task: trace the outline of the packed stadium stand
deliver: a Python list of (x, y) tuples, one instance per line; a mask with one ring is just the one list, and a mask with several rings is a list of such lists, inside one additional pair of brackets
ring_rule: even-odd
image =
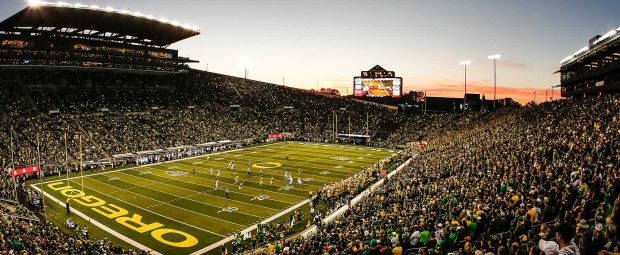
[[(338, 182), (326, 184), (311, 200), (324, 209), (308, 217), (318, 232), (305, 237), (286, 238), (296, 234), (286, 220), (259, 227), (257, 235), (241, 246), (258, 254), (330, 254), (382, 255), (391, 254), (607, 254), (620, 252), (620, 211), (620, 95), (613, 93), (586, 93), (580, 85), (566, 85), (562, 95), (593, 94), (589, 97), (576, 97), (520, 107), (505, 107), (493, 112), (480, 112), (403, 115), (387, 108), (342, 97), (320, 95), (309, 91), (187, 68), (188, 59), (179, 58), (176, 51), (165, 48), (168, 44), (198, 34), (197, 29), (118, 12), (119, 22), (133, 22), (146, 28), (144, 35), (127, 35), (132, 31), (116, 31), (116, 35), (97, 32), (117, 27), (98, 16), (103, 10), (91, 7), (44, 5), (35, 10), (87, 18), (88, 27), (66, 30), (70, 20), (57, 20), (40, 27), (27, 22), (42, 22), (27, 18), (34, 9), (28, 8), (0, 23), (0, 157), (3, 170), (0, 174), (0, 254), (148, 254), (109, 241), (90, 238), (88, 232), (66, 233), (43, 218), (40, 212), (41, 195), (23, 183), (37, 175), (10, 176), (8, 169), (41, 164), (43, 176), (56, 175), (71, 171), (82, 161), (87, 171), (96, 172), (103, 166), (135, 164), (139, 152), (169, 153), (168, 149), (226, 140), (234, 141), (241, 146), (265, 141), (269, 134), (283, 134), (287, 140), (333, 142), (338, 132), (370, 135), (368, 143), (377, 147), (401, 149), (393, 158)], [(350, 202), (351, 197), (360, 194), (371, 177), (386, 181), (332, 222), (322, 223), (323, 216)], [(88, 56), (81, 56), (82, 46), (40, 51), (35, 46), (51, 38), (63, 38), (72, 45), (87, 43)], [(410, 159), (409, 164), (389, 179), (381, 173), (385, 164), (399, 165)], [(127, 50), (112, 49), (117, 60), (101, 61), (109, 44), (126, 44)], [(25, 34), (43, 29), (54, 36), (25, 38)], [(147, 29), (157, 25), (163, 26), (164, 33)], [(160, 57), (150, 54), (154, 49), (164, 53)], [(342, 119), (335, 128), (334, 113)], [(563, 70), (568, 70), (571, 60), (565, 60)], [(82, 158), (76, 152), (77, 147), (84, 148)], [(615, 86), (614, 77), (603, 85)], [(18, 34), (14, 28), (30, 27)], [(65, 153), (65, 147), (72, 148), (70, 155)], [(94, 57), (99, 64), (91, 65)]]

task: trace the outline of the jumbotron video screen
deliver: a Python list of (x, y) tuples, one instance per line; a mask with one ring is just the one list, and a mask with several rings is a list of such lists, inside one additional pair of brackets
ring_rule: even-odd
[(354, 96), (382, 97), (400, 97), (402, 89), (402, 78), (367, 78), (355, 77), (354, 80)]

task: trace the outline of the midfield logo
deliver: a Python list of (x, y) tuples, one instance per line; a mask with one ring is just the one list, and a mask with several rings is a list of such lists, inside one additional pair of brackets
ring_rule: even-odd
[(171, 176), (184, 176), (188, 174), (187, 172), (179, 171), (166, 171), (166, 175), (167, 174)]
[(268, 199), (270, 197), (267, 195), (259, 195), (261, 196), (256, 196), (249, 200), (258, 200), (260, 201)]
[(233, 212), (238, 210), (238, 208), (236, 207), (225, 207), (227, 208), (223, 208), (219, 211), (218, 212), (218, 213), (223, 212)]

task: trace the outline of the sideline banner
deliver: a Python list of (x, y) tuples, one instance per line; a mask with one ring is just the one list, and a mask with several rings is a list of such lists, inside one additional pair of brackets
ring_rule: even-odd
[(283, 139), (284, 137), (285, 136), (281, 133), (277, 133), (279, 134), (268, 134), (268, 138), (271, 139)]
[(39, 166), (30, 166), (26, 167), (18, 169), (11, 171), (11, 176), (13, 177), (25, 174), (34, 173), (39, 172)]

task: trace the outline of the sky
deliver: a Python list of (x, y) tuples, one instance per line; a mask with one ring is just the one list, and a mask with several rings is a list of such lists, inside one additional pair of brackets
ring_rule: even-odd
[[(199, 26), (201, 34), (169, 46), (179, 50), (179, 54), (200, 61), (194, 68), (243, 77), (246, 63), (248, 68), (248, 78), (268, 82), (291, 86), (308, 89), (322, 87), (339, 89), (343, 94), (352, 93), (353, 77), (378, 64), (402, 77), (405, 91), (426, 91), (428, 96), (442, 96), (463, 97), (464, 66), (457, 64), (462, 60), (471, 60), (472, 64), (467, 67), (467, 93), (481, 93), (491, 100), (493, 92), (493, 63), (486, 56), (501, 53), (501, 59), (497, 61), (497, 98), (511, 97), (523, 104), (533, 100), (542, 101), (551, 96), (551, 86), (559, 84), (559, 74), (552, 74), (560, 68), (560, 60), (587, 45), (589, 38), (620, 26), (620, 19), (616, 12), (620, 9), (620, 0), (513, 0), (426, 0), (422, 1), (408, 0), (375, 1), (355, 0), (159, 0), (64, 0), (68, 2), (127, 9)], [(27, 6), (27, 0), (0, 0), (0, 21)], [(559, 97), (559, 90), (555, 88), (555, 97)]]

